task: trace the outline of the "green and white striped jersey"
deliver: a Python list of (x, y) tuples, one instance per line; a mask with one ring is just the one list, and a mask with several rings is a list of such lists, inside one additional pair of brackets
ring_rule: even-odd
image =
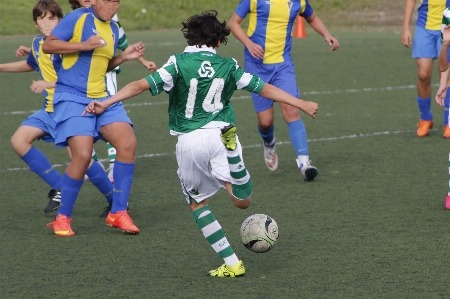
[(183, 53), (174, 55), (155, 73), (146, 77), (151, 89), (152, 95), (156, 95), (164, 91), (169, 92), (169, 128), (172, 135), (184, 134), (200, 128), (221, 128), (230, 123), (235, 124), (235, 116), (233, 107), (230, 100), (234, 91), (243, 89), (251, 92), (260, 93), (263, 87), (264, 83), (259, 77), (245, 72), (238, 65), (235, 59), (218, 56), (213, 48), (188, 46)]

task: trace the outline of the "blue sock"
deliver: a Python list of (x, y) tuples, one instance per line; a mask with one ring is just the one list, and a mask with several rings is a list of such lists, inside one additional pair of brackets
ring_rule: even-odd
[(104, 170), (100, 165), (98, 162), (94, 161), (91, 166), (87, 169), (86, 173), (88, 176), (90, 180), (97, 188), (106, 198), (108, 203), (111, 203), (113, 200), (113, 186)]
[(55, 170), (45, 155), (36, 148), (32, 146), (30, 150), (23, 156), (20, 158), (28, 164), (30, 170), (38, 175), (50, 186), (54, 189), (60, 189), (62, 184), (62, 175)]
[(272, 144), (274, 140), (274, 125), (272, 125), (272, 127), (268, 130), (270, 131), (264, 132), (262, 131), (258, 125), (257, 127), (259, 132), (266, 145), (272, 145)]
[(309, 155), (309, 152), (306, 131), (303, 121), (301, 119), (295, 121), (288, 124), (288, 127), (290, 135), (291, 142), (295, 150), (297, 156), (298, 155)]
[(431, 110), (431, 97), (427, 98), (421, 98), (417, 96), (417, 101), (420, 113), (420, 119), (422, 120), (431, 121), (433, 118)]
[(111, 213), (115, 214), (119, 211), (125, 211), (127, 208), (128, 200), (130, 192), (134, 173), (135, 163), (126, 163), (116, 160), (114, 170), (114, 185), (113, 202), (112, 206)]
[(443, 125), (446, 126), (448, 125), (449, 108), (450, 102), (450, 87), (447, 88), (447, 93), (444, 101), (443, 118)]
[(61, 204), (59, 209), (57, 215), (62, 214), (71, 219), (71, 217), (78, 194), (84, 181), (84, 178), (79, 180), (72, 179), (64, 172), (62, 183), (61, 192)]

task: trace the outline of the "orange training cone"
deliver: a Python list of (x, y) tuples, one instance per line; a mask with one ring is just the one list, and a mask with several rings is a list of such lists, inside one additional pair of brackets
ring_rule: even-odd
[(293, 36), (295, 37), (293, 38), (305, 38), (306, 36), (306, 32), (304, 24), (304, 18), (299, 15), (298, 14), (295, 27)]

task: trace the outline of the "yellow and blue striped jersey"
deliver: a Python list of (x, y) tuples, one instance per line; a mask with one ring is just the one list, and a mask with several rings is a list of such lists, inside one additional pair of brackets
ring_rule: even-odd
[(313, 9), (309, 4), (308, 0), (242, 0), (234, 12), (243, 19), (249, 14), (249, 25), (247, 34), (252, 41), (260, 46), (264, 49), (265, 53), (263, 60), (253, 58), (246, 48), (245, 51), (245, 59), (259, 63), (270, 64), (279, 63), (291, 60), (292, 28), (298, 14), (306, 18), (313, 14)]
[(109, 62), (114, 56), (118, 46), (119, 26), (113, 21), (104, 21), (97, 17), (91, 7), (77, 9), (71, 12), (64, 17), (52, 32), (57, 39), (72, 42), (84, 42), (94, 35), (100, 36), (106, 41), (106, 46), (92, 50), (63, 55), (62, 64), (58, 75), (58, 79), (56, 89), (60, 91), (70, 92), (90, 98), (101, 98), (108, 95), (106, 84), (106, 73)]
[[(27, 64), (33, 67), (36, 71), (40, 73), (41, 79), (47, 82), (53, 82), (57, 81), (57, 74), (60, 68), (61, 64), (61, 58), (59, 55), (51, 54), (47, 54), (43, 53), (42, 49), (42, 45), (45, 41), (42, 35), (41, 35), (34, 38), (30, 52), (27, 59)], [(53, 105), (54, 88), (48, 88), (43, 91), (44, 101), (44, 107), (46, 112), (54, 112)]]
[(418, 9), (418, 15), (417, 19), (416, 26), (424, 28), (430, 30), (440, 30), (441, 28), (442, 16), (444, 11), (446, 7), (450, 6), (450, 0), (421, 0)]

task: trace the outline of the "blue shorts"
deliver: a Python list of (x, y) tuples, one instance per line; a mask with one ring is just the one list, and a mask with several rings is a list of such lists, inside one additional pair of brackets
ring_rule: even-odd
[[(88, 114), (81, 116), (87, 105), (81, 102), (86, 102), (86, 97), (68, 92), (55, 92), (54, 98), (56, 103), (54, 107), (54, 120), (56, 123), (56, 129), (55, 142), (56, 146), (61, 147), (69, 146), (67, 141), (70, 137), (77, 136), (92, 136), (94, 140), (103, 139), (100, 135), (99, 132), (102, 126), (117, 122), (125, 122), (133, 125), (125, 110), (121, 102), (113, 105), (100, 115), (94, 115)], [(103, 101), (110, 97), (103, 97), (95, 100)]]
[[(246, 72), (259, 76), (265, 83), (269, 83), (300, 99), (300, 93), (297, 87), (294, 65), (292, 61), (274, 64), (267, 64), (257, 63), (246, 60), (244, 66)], [(252, 98), (256, 113), (261, 112), (271, 108), (274, 102), (255, 93), (252, 93)]]
[(46, 142), (55, 142), (55, 126), (56, 124), (53, 118), (53, 113), (46, 112), (44, 107), (40, 109), (33, 114), (28, 117), (22, 122), (21, 126), (28, 126), (40, 129), (47, 134), (39, 138)]
[(440, 39), (441, 35), (441, 30), (429, 30), (422, 27), (416, 27), (416, 29), (413, 40), (412, 51), (412, 58), (427, 58), (436, 59), (439, 55), (441, 47), (441, 43)]

